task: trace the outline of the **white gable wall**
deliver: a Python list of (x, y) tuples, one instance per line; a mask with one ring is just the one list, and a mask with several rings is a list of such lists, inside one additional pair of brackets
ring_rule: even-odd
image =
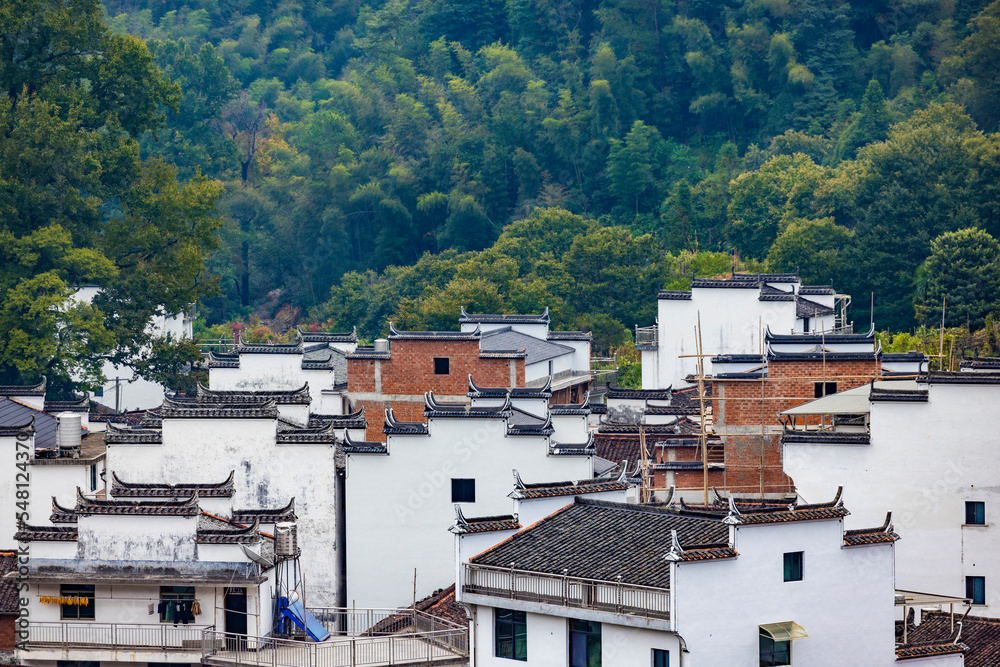
[(476, 480), (476, 502), (461, 505), (466, 517), (511, 514), (513, 502), (508, 497), (512, 487), (511, 469), (518, 469), (524, 478), (534, 480), (566, 480), (591, 478), (591, 457), (549, 456), (546, 437), (526, 436), (506, 437), (505, 419), (442, 418), (430, 420), (430, 435), (388, 435), (389, 455), (347, 455), (346, 509), (347, 527), (348, 604), (355, 602), (360, 606), (393, 607), (413, 602), (413, 571), (416, 567), (418, 599), (453, 582), (455, 549), (452, 536), (445, 529), (454, 523), (454, 507), (451, 497), (451, 478), (472, 478)]
[[(986, 576), (987, 606), (973, 608), (974, 615), (1000, 617), (1000, 486), (1000, 434), (990, 418), (1000, 403), (1000, 385), (961, 385), (931, 384), (928, 402), (876, 402), (871, 405), (871, 445), (808, 445), (788, 443), (784, 447), (784, 467), (807, 502), (829, 496), (834, 485), (844, 485), (852, 514), (847, 520), (849, 529), (881, 524), (887, 511), (892, 510), (894, 527), (903, 539), (896, 545), (896, 568), (897, 588), (964, 597), (966, 576)], [(985, 501), (987, 526), (965, 526), (965, 501)]]
[[(663, 299), (658, 300), (658, 340), (656, 376), (647, 379), (645, 363), (642, 388), (651, 389), (681, 386), (686, 375), (697, 373), (697, 358), (682, 356), (697, 354), (696, 329), (700, 312), (703, 353), (711, 355), (753, 353), (760, 353), (760, 333), (769, 326), (773, 332), (791, 332), (796, 326), (796, 304), (792, 301), (759, 301), (760, 291), (757, 287), (750, 289), (712, 287), (708, 288), (694, 287), (691, 300)], [(706, 359), (705, 372), (711, 372), (710, 360)], [(783, 285), (779, 288), (788, 292), (792, 285)]]
[[(893, 551), (891, 544), (863, 547), (842, 548), (841, 520), (827, 520), (768, 525), (738, 526), (736, 532), (737, 559), (678, 563), (674, 579), (676, 631), (684, 638), (691, 653), (685, 656), (685, 667), (711, 667), (755, 664), (759, 649), (759, 624), (794, 621), (805, 629), (810, 638), (792, 641), (792, 664), (814, 667), (840, 667), (845, 664), (862, 664), (873, 667), (894, 665)], [(783, 582), (783, 553), (803, 550), (803, 581)]]

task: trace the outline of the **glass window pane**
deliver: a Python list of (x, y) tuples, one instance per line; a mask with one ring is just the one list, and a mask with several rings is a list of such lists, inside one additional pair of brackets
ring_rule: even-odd
[(669, 652), (664, 649), (652, 649), (653, 655), (653, 667), (669, 667)]

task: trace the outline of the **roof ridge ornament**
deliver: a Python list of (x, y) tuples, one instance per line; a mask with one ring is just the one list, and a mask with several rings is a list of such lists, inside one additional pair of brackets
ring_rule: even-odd
[(627, 472), (628, 462), (626, 458), (623, 463), (621, 470), (618, 476), (616, 481), (620, 482), (624, 482), (627, 476)]
[(678, 533), (676, 529), (671, 529), (671, 544), (669, 552), (666, 554), (665, 559), (671, 562), (677, 562), (682, 560), (683, 558), (684, 551), (679, 542)]
[(734, 498), (730, 495), (728, 498), (729, 511), (727, 515), (723, 520), (724, 525), (737, 525), (742, 523), (741, 514), (738, 509)]
[(525, 484), (521, 478), (517, 469), (512, 470), (513, 473), (515, 488), (521, 490), (526, 488)]
[(467, 526), (468, 522), (463, 513), (460, 504), (456, 503), (454, 505), (454, 509), (456, 517), (456, 525)]
[(669, 506), (673, 503), (673, 499), (676, 491), (676, 485), (670, 485), (665, 502), (665, 506)]

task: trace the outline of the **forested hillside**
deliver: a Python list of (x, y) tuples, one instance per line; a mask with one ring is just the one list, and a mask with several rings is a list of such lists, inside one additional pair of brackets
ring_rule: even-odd
[(169, 118), (168, 131), (144, 138), (143, 150), (225, 182), (223, 250), (212, 259), (211, 272), (222, 279), (220, 296), (209, 302), (211, 319), (232, 318), (265, 301), (271, 309), (287, 303), (305, 312), (324, 303), (345, 272), (411, 265), (424, 254), (489, 248), (506, 225), (538, 207), (556, 207), (652, 237), (663, 252), (720, 251), (765, 261), (774, 269), (800, 269), (809, 280), (833, 280), (864, 302), (874, 290), (879, 324), (901, 330), (914, 324), (914, 274), (931, 252), (930, 241), (943, 232), (975, 226), (997, 235), (997, 169), (997, 129), (1000, 74), (1000, 3), (926, 0), (750, 0), (670, 2), (663, 0), (336, 0), (105, 0), (110, 27), (146, 39), (157, 63), (184, 90), (179, 113)]
[[(651, 324), (657, 288), (733, 269), (799, 270), (808, 281), (831, 282), (864, 305), (874, 292), (876, 321), (883, 330), (904, 331), (938, 318), (946, 294), (949, 324), (979, 328), (997, 308), (1000, 165), (1000, 2), (920, 0), (322, 0), (104, 0), (106, 38), (151, 54), (151, 79), (125, 78), (115, 100), (124, 109), (111, 128), (140, 147), (133, 160), (175, 171), (178, 187), (218, 187), (219, 247), (199, 241), (189, 267), (208, 325), (253, 315), (285, 325), (306, 320), (375, 336), (394, 318), (402, 326), (453, 327), (458, 307), (530, 311), (552, 306), (557, 326), (594, 327), (604, 345), (622, 341), (633, 324)], [(121, 201), (109, 190), (97, 215), (114, 218)], [(3, 84), (9, 101), (22, 94), (23, 73)], [(100, 127), (107, 117), (87, 112), (80, 127)], [(97, 0), (76, 0), (67, 11), (80, 11)], [(5, 56), (3, 66), (18, 72), (20, 60)], [(7, 121), (7, 145), (16, 133), (17, 121)], [(32, 0), (36, 13), (58, 2)], [(200, 253), (208, 253), (205, 273), (198, 274)]]

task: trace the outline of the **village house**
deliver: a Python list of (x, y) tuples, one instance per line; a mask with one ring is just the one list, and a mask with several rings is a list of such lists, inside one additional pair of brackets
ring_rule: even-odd
[(960, 666), (965, 645), (945, 641), (897, 649), (894, 633), (893, 551), (897, 537), (888, 518), (872, 528), (845, 530), (844, 519), (849, 513), (836, 494), (835, 500), (812, 505), (729, 498), (713, 505), (692, 507), (670, 501), (666, 506), (628, 504), (570, 492), (550, 497), (547, 516), (470, 518), (460, 513), (454, 527), (459, 558), (455, 599), (468, 607), (472, 621), (472, 665), (506, 665), (511, 658), (530, 665), (613, 666), (826, 665), (889, 665), (913, 652), (936, 656), (935, 665)]
[(481, 333), (481, 350), (488, 352), (500, 352), (506, 350), (525, 350), (525, 387), (536, 387), (548, 384), (551, 393), (550, 402), (554, 404), (578, 403), (590, 388), (592, 379), (590, 368), (592, 333), (577, 331), (550, 331), (548, 308), (541, 315), (497, 314), (468, 314), (463, 306), (459, 320), (461, 331), (469, 333), (478, 329)]
[(101, 500), (79, 494), (75, 503), (67, 509), (55, 504), (50, 523), (24, 524), (15, 536), (28, 551), (27, 570), (18, 576), (31, 585), (22, 595), (27, 601), (28, 625), (24, 644), (17, 653), (20, 664), (47, 667), (67, 664), (111, 666), (138, 662), (152, 664), (201, 662), (204, 641), (229, 643), (268, 633), (272, 627), (273, 593), (275, 588), (274, 539), (262, 534), (258, 520), (244, 527), (207, 513), (199, 505), (200, 492), (210, 497), (227, 485), (197, 485), (169, 487), (133, 485), (134, 494), (127, 499)]
[(210, 352), (208, 356), (209, 389), (225, 391), (283, 391), (296, 390), (308, 384), (310, 399), (310, 408), (314, 413), (340, 415), (350, 412), (345, 396), (347, 385), (347, 355), (357, 348), (357, 332), (340, 333), (306, 332), (300, 329), (294, 342), (287, 344), (252, 344), (240, 339), (232, 352)]
[(509, 471), (515, 467), (531, 479), (591, 478), (594, 448), (587, 424), (589, 409), (585, 401), (575, 405), (551, 405), (549, 387), (486, 387), (467, 376), (465, 398), (470, 404), (446, 402), (431, 391), (423, 397), (423, 421), (403, 421), (391, 407), (385, 411), (385, 442), (345, 440), (343, 447), (346, 461), (345, 490), (345, 527), (347, 600), (378, 607), (405, 605), (415, 592), (421, 597), (452, 582), (455, 555), (451, 541), (437, 539), (441, 526), (449, 524), (455, 503), (471, 514), (504, 514), (509, 512)]
[[(838, 295), (831, 286), (803, 286), (797, 274), (734, 274), (728, 279), (696, 278), (688, 291), (662, 290), (658, 296), (657, 322), (654, 326), (635, 329), (636, 348), (642, 351), (642, 387), (648, 389), (662, 389), (679, 385), (688, 377), (697, 374), (698, 332), (700, 326), (701, 353), (712, 355), (762, 354), (763, 348), (763, 333), (766, 327), (777, 333), (814, 333), (851, 331), (851, 325), (845, 314), (851, 297)], [(705, 374), (714, 374), (713, 365), (706, 359)]]
[[(160, 404), (165, 394), (165, 388), (158, 383), (139, 377), (129, 366), (117, 366), (106, 359), (101, 370), (106, 382), (93, 394), (92, 400), (115, 411), (121, 411), (152, 408)], [(169, 340), (191, 339), (193, 335), (193, 325), (196, 310), (192, 307), (185, 311), (174, 315), (159, 314), (154, 316), (147, 326), (147, 332), (155, 338), (165, 338)], [(82, 286), (71, 296), (74, 301), (90, 304), (101, 290), (100, 286)]]
[(903, 538), (896, 553), (896, 576), (900, 588), (915, 591), (930, 591), (969, 600), (975, 616), (1000, 618), (1000, 535), (996, 525), (1000, 510), (1000, 493), (996, 484), (1000, 471), (1000, 436), (990, 416), (1000, 404), (1000, 374), (993, 372), (932, 372), (910, 380), (878, 381), (783, 411), (787, 426), (782, 435), (784, 470), (794, 481), (800, 495), (807, 500), (823, 496), (834, 483), (865, 490), (852, 503), (851, 524), (864, 525), (892, 508), (896, 529)]

